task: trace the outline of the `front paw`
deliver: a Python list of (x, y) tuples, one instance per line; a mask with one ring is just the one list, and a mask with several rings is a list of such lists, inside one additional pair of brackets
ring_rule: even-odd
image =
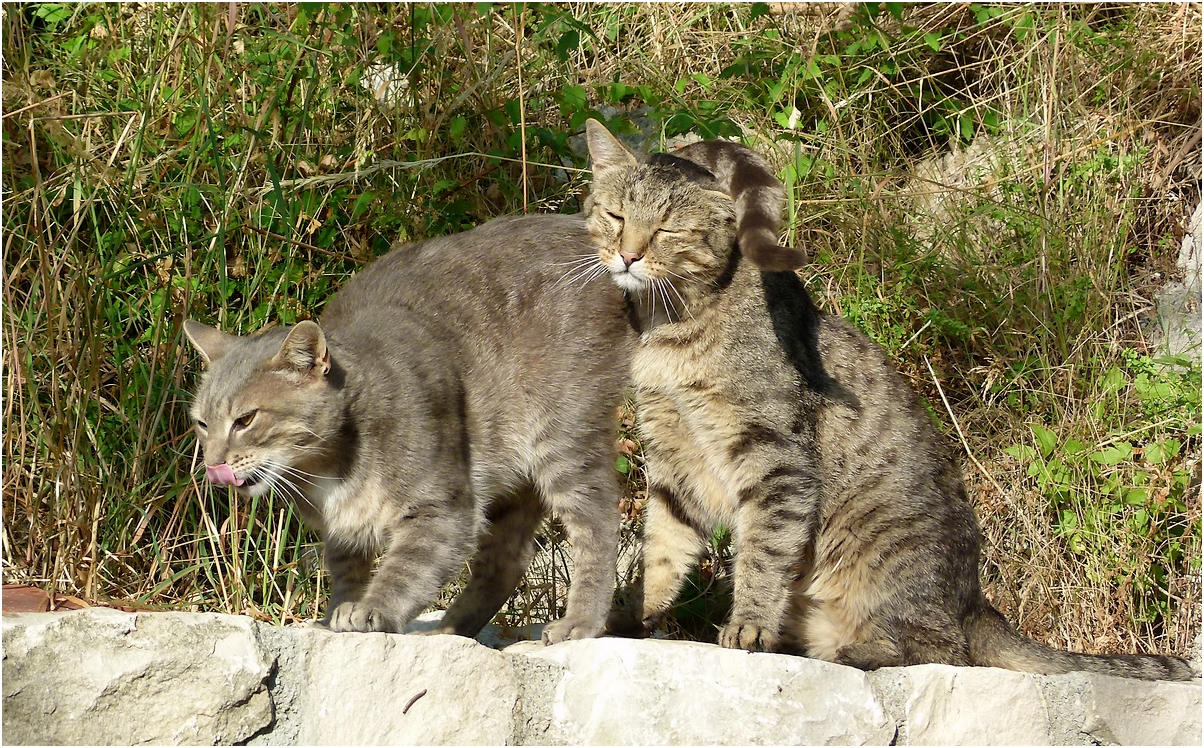
[(339, 604), (328, 616), (327, 623), (331, 631), (340, 632), (397, 632), (396, 623), (391, 616), (387, 614), (385, 610), (362, 601), (358, 602), (347, 601)]
[(752, 652), (773, 652), (778, 648), (780, 641), (777, 633), (754, 622), (733, 620), (719, 633), (718, 644), (726, 648), (741, 649)]
[(567, 617), (550, 623), (544, 627), (541, 637), (542, 642), (546, 645), (556, 644), (564, 641), (597, 637), (603, 627), (595, 622)]

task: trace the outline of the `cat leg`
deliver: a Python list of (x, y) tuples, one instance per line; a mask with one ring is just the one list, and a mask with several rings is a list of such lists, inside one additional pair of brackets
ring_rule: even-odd
[(452, 633), (473, 638), (493, 617), (513, 593), (526, 570), (532, 556), (534, 532), (543, 515), (543, 510), (531, 488), (527, 488), (511, 496), (500, 499), (490, 507), (487, 526), (480, 539), (478, 549), (470, 563), (470, 576), (466, 586), (447, 610), (441, 623), (432, 633)]
[(539, 477), (540, 490), (545, 502), (550, 505), (567, 532), (572, 548), (574, 575), (569, 588), (565, 616), (546, 625), (541, 638), (545, 644), (555, 644), (561, 641), (594, 637), (601, 633), (612, 601), (616, 572), (620, 523), (618, 507), (619, 491), (612, 463), (595, 464), (583, 475), (579, 465), (559, 465), (560, 471), (554, 469), (544, 470)]
[(762, 480), (740, 495), (735, 532), (735, 583), (733, 609), (730, 621), (720, 633), (718, 643), (722, 646), (753, 651), (775, 651), (779, 646), (797, 566), (812, 538), (815, 512), (818, 505), (818, 482), (812, 479), (809, 472), (794, 467), (774, 469)]
[[(695, 565), (705, 546), (709, 534), (700, 522), (688, 514), (681, 498), (672, 488), (650, 479), (643, 540), (641, 584), (632, 602), (640, 604), (639, 626), (646, 632), (654, 631), (664, 616), (672, 607), (690, 569)], [(623, 624), (616, 615), (616, 630)]]
[(472, 498), (467, 486), (428, 485), (415, 486), (409, 499), (387, 529), (388, 535), (387, 546), (377, 569), (360, 598), (341, 602), (329, 616), (329, 626), (333, 631), (398, 632), (424, 608), (436, 599), (441, 588), (453, 579), (462, 568), (475, 546), (477, 532), (474, 526)]
[(371, 579), (371, 569), (375, 554), (369, 553), (363, 549), (348, 544), (327, 540), (324, 544), (324, 561), (331, 580), (331, 592), (325, 617), (321, 623), (329, 626), (335, 611), (345, 603), (354, 603), (361, 598)]

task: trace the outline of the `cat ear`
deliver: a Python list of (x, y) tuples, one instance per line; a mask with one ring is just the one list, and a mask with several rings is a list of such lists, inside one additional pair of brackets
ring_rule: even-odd
[(298, 374), (305, 378), (318, 378), (329, 372), (331, 364), (324, 333), (316, 322), (302, 321), (292, 328), (287, 335), (279, 351), (272, 360), (272, 365), (275, 369)]
[(187, 320), (182, 324), (185, 335), (201, 355), (207, 365), (225, 355), (232, 343), (237, 340), (238, 336), (225, 333), (217, 329), (192, 320)]
[(586, 123), (587, 143), (591, 158), (592, 169), (596, 173), (620, 166), (629, 166), (637, 163), (636, 157), (597, 120), (589, 119)]

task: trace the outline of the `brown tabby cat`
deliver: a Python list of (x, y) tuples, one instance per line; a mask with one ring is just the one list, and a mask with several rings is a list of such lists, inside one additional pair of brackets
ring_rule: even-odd
[(596, 121), (586, 124), (594, 174), (585, 214), (602, 263), (630, 297), (642, 336), (633, 361), (639, 424), (646, 445), (648, 488), (641, 611), (616, 614), (611, 627), (652, 630), (669, 607), (717, 523), (732, 528), (735, 554), (733, 611), (718, 641), (726, 647), (797, 652), (866, 669), (933, 662), (1049, 673), (1083, 670), (1152, 679), (1193, 677), (1187, 662), (1164, 656), (1093, 656), (1056, 651), (1018, 634), (983, 596), (978, 580), (979, 532), (957, 465), (916, 397), (880, 349), (844, 319), (817, 311), (794, 272), (776, 272), (802, 259), (793, 249), (775, 253), (783, 191), (767, 164), (743, 146), (719, 142), (695, 144), (675, 153), (641, 158), (628, 151)]
[(400, 631), (472, 557), (470, 582), (445, 615), (440, 630), (472, 637), (491, 619), (518, 584), (532, 553), (534, 530), (547, 509), (557, 513), (569, 533), (576, 568), (564, 618), (543, 629), (546, 644), (600, 633), (613, 595), (619, 524), (613, 421), (628, 375), (632, 337), (623, 294), (603, 277), (566, 280), (566, 273), (593, 255), (581, 215), (496, 219), (469, 232), (397, 248), (355, 275), (330, 301), (321, 319), (240, 338), (188, 320), (184, 330), (209, 364), (191, 408), (211, 481), (257, 497), (273, 489), (290, 498), (322, 538), (333, 587), (326, 620), (335, 631)]

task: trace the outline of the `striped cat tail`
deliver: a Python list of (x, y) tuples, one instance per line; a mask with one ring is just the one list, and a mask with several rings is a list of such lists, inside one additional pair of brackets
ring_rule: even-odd
[(1189, 663), (1179, 657), (1159, 655), (1097, 655), (1073, 653), (1054, 649), (1019, 634), (1003, 616), (984, 599), (978, 608), (964, 619), (963, 626), (969, 645), (971, 663), (978, 666), (997, 667), (1015, 671), (1046, 674), (1060, 674), (1078, 671), (1149, 680), (1191, 680), (1198, 677)]

